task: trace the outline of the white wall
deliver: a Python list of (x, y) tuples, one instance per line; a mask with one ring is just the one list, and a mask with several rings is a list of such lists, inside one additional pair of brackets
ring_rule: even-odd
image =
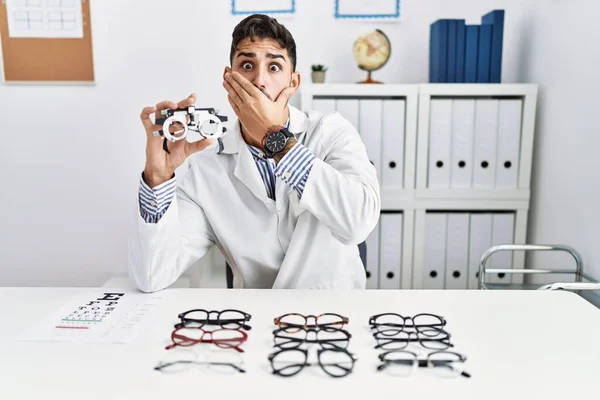
[[(597, 17), (600, 13), (600, 6), (596, 0), (565, 0), (548, 2), (532, 2), (524, 11), (522, 24), (517, 33), (525, 39), (520, 43), (522, 63), (518, 73), (518, 80), (538, 83), (540, 87), (537, 128), (532, 179), (533, 186), (529, 243), (557, 243), (571, 245), (583, 256), (586, 271), (600, 280), (600, 254), (597, 243), (600, 238), (600, 173), (598, 151), (600, 147), (598, 97), (600, 90), (600, 78), (598, 74), (600, 62), (599, 35)], [(573, 263), (569, 256), (547, 253), (531, 258), (530, 266), (537, 268), (570, 267)]]
[[(113, 274), (126, 272), (127, 231), (135, 214), (139, 176), (144, 164), (144, 133), (138, 117), (141, 108), (164, 99), (178, 100), (195, 91), (198, 95), (197, 105), (217, 107), (232, 116), (221, 82), (222, 71), (228, 60), (231, 32), (241, 17), (230, 15), (230, 1), (172, 0), (168, 1), (93, 0), (91, 6), (96, 86), (0, 86), (0, 124), (3, 141), (0, 151), (0, 181), (3, 185), (0, 200), (0, 285), (99, 285)], [(504, 82), (517, 82), (525, 76), (521, 64), (528, 55), (522, 53), (523, 20), (529, 11), (522, 0), (403, 0), (403, 21), (394, 23), (342, 21), (333, 19), (333, 0), (303, 0), (297, 2), (298, 13), (290, 18), (281, 18), (296, 37), (298, 48), (298, 67), (307, 83), (310, 78), (310, 65), (317, 62), (329, 65), (328, 82), (354, 82), (364, 78), (364, 73), (356, 68), (351, 53), (353, 41), (359, 35), (378, 27), (388, 34), (393, 44), (392, 55), (388, 65), (374, 74), (374, 78), (389, 83), (419, 83), (428, 81), (428, 54), (429, 24), (439, 18), (466, 18), (468, 23), (479, 23), (481, 15), (493, 9), (504, 8), (507, 12), (503, 77)], [(544, 214), (566, 212), (555, 204), (572, 204), (565, 195), (540, 207)], [(550, 149), (544, 160), (556, 159), (554, 153), (566, 149), (555, 141), (542, 144)], [(593, 190), (577, 184), (568, 175), (561, 178), (570, 189), (579, 193)], [(590, 117), (579, 132), (572, 132), (581, 139), (592, 132)], [(584, 157), (578, 160), (574, 152), (570, 165), (583, 167)], [(564, 222), (572, 228), (569, 237), (580, 232), (573, 222)], [(587, 240), (588, 255), (591, 256), (591, 241), (581, 232), (581, 241)], [(587, 227), (585, 232), (590, 238), (597, 228)], [(541, 178), (542, 189), (551, 177)], [(542, 69), (545, 63), (538, 61), (537, 68)], [(572, 125), (565, 117), (562, 125)], [(550, 240), (563, 238), (549, 235)]]

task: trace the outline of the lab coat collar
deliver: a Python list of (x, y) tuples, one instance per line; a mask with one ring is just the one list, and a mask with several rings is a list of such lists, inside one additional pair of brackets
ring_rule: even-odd
[[(247, 146), (242, 136), (240, 123), (238, 118), (234, 118), (226, 134), (218, 140), (217, 152), (220, 154), (238, 154), (242, 146)], [(301, 133), (305, 132), (308, 127), (310, 122), (306, 114), (289, 104), (289, 131), (298, 139)]]

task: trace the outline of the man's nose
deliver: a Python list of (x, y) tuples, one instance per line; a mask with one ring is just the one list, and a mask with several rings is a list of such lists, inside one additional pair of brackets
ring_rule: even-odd
[(253, 84), (260, 89), (262, 89), (266, 88), (266, 73), (261, 69), (257, 69), (252, 81)]

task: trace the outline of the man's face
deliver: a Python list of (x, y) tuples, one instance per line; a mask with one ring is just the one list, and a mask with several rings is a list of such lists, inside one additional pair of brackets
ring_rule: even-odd
[[(270, 100), (275, 101), (283, 89), (290, 87), (297, 89), (300, 83), (300, 74), (292, 71), (292, 64), (290, 60), (286, 49), (282, 49), (274, 39), (261, 39), (255, 38), (254, 42), (247, 38), (239, 42), (236, 52), (233, 57), (231, 69), (239, 73), (252, 83), (266, 95)], [(227, 72), (228, 68), (224, 70)]]

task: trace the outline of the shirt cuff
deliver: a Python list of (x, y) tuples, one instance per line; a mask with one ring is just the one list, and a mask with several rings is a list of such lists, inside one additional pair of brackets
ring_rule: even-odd
[(165, 212), (166, 212), (176, 193), (176, 178), (175, 176), (169, 180), (151, 189), (144, 181), (143, 176), (140, 178), (139, 199), (141, 217), (148, 223), (157, 223)]
[(300, 143), (296, 143), (284, 157), (279, 162), (274, 170), (275, 175), (279, 177), (281, 180), (298, 193), (298, 196), (301, 197), (311, 169), (314, 161), (316, 157), (303, 145)]

